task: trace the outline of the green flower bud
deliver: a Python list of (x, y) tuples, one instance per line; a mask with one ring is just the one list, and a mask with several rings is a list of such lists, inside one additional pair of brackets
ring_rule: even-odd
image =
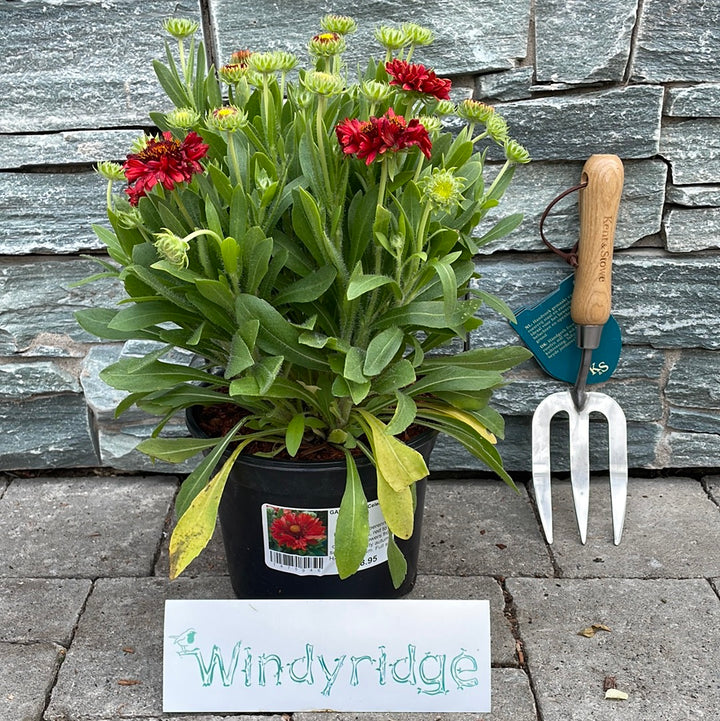
[(340, 34), (333, 32), (326, 32), (315, 36), (308, 42), (308, 52), (312, 55), (318, 57), (331, 57), (339, 54), (345, 51), (346, 47), (345, 40)]
[(243, 128), (247, 123), (248, 117), (246, 112), (235, 106), (224, 106), (209, 111), (206, 120), (208, 127), (218, 131), (227, 132), (235, 132)]
[(127, 204), (127, 208), (121, 210), (116, 208), (116, 217), (120, 226), (126, 229), (132, 229), (142, 227), (143, 223), (143, 218), (138, 208)]
[(529, 163), (531, 159), (529, 153), (525, 147), (513, 139), (507, 138), (505, 141), (504, 146), (506, 159), (513, 163), (524, 164)]
[(122, 181), (126, 180), (122, 165), (111, 161), (104, 161), (97, 164), (96, 168), (96, 172), (109, 181)]
[(247, 64), (237, 63), (233, 63), (222, 66), (217, 73), (222, 81), (229, 85), (234, 85), (238, 83), (248, 75), (248, 68)]
[(329, 96), (336, 95), (342, 92), (344, 88), (344, 81), (340, 76), (328, 73), (317, 71), (311, 71), (306, 74), (303, 81), (305, 88), (310, 91), (325, 96)]
[(281, 51), (272, 51), (270, 52), (262, 52), (252, 53), (248, 60), (248, 64), (251, 69), (262, 75), (268, 75), (282, 70), (285, 60), (283, 56), (288, 54)]
[(448, 100), (440, 100), (435, 107), (434, 112), (437, 115), (441, 117), (454, 114), (456, 111), (456, 106), (452, 101)]
[(294, 54), (284, 51), (275, 51), (279, 66), (279, 71), (284, 72), (288, 72), (297, 66), (298, 60)]
[(328, 14), (323, 17), (320, 22), (320, 26), (325, 30), (332, 33), (336, 33), (340, 35), (348, 35), (357, 31), (357, 22), (351, 17), (332, 14)]
[(508, 137), (508, 127), (507, 123), (503, 117), (497, 113), (493, 113), (487, 120), (485, 124), (489, 135), (496, 143), (503, 145)]
[(432, 115), (422, 115), (418, 117), (420, 123), (425, 127), (429, 134), (439, 133), (442, 128), (442, 122), (440, 118), (436, 116)]
[(387, 50), (393, 51), (401, 49), (409, 42), (408, 38), (402, 29), (385, 26), (376, 27), (374, 34), (377, 41)]
[(456, 176), (449, 170), (439, 168), (435, 168), (430, 176), (426, 176), (422, 182), (424, 192), (429, 202), (439, 209), (447, 211), (451, 210), (454, 206), (459, 205), (463, 198), (462, 193), (462, 189), (465, 178)]
[(487, 124), (488, 120), (495, 114), (495, 109), (491, 106), (481, 102), (469, 99), (466, 99), (461, 102), (457, 108), (457, 114), (462, 118), (470, 122), (477, 123)]
[(162, 232), (155, 234), (155, 238), (154, 245), (160, 255), (166, 260), (177, 267), (184, 268), (188, 266), (188, 258), (187, 254), (190, 248), (188, 241), (176, 235), (167, 228), (163, 228)]
[(191, 36), (200, 28), (198, 23), (189, 19), (175, 18), (168, 18), (163, 21), (163, 29), (176, 39), (182, 39)]
[(429, 45), (435, 40), (433, 31), (414, 23), (403, 23), (402, 29), (408, 40), (412, 44), (416, 46), (424, 46)]
[(183, 129), (190, 129), (197, 125), (200, 121), (200, 116), (194, 109), (185, 107), (186, 108), (177, 108), (166, 115), (165, 118), (166, 122), (172, 127)]
[(360, 90), (363, 95), (372, 103), (382, 102), (390, 97), (393, 93), (392, 88), (387, 84), (371, 80), (369, 80), (362, 83)]

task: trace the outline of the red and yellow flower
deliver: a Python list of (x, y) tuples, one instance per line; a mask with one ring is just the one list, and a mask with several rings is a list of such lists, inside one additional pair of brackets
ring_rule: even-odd
[(403, 116), (397, 116), (391, 107), (382, 117), (372, 117), (366, 121), (347, 118), (336, 126), (336, 135), (344, 153), (365, 160), (366, 165), (370, 165), (378, 156), (382, 157), (389, 152), (395, 153), (416, 146), (429, 160), (431, 153), (432, 144), (427, 130), (416, 117), (407, 122)]
[(199, 160), (205, 156), (209, 148), (195, 132), (190, 131), (182, 141), (174, 138), (170, 132), (164, 132), (161, 137), (151, 137), (138, 152), (129, 154), (123, 166), (124, 173), (129, 185), (126, 192), (133, 206), (159, 182), (166, 190), (172, 190), (177, 184), (190, 181), (194, 174), (204, 172)]
[(392, 79), (389, 81), (390, 85), (398, 86), (408, 91), (417, 92), (432, 96), (439, 100), (446, 100), (450, 99), (451, 80), (437, 77), (433, 70), (427, 69), (424, 65), (412, 63), (399, 59), (395, 59), (386, 63), (385, 67)]
[(274, 520), (270, 526), (270, 535), (280, 546), (290, 550), (299, 550), (304, 551), (308, 549), (308, 545), (312, 545), (320, 543), (328, 538), (325, 525), (316, 515), (305, 512), (295, 512), (285, 508), (282, 515)]

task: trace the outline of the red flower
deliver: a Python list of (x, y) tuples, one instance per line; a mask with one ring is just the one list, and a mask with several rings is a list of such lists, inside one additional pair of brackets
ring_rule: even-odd
[(399, 59), (395, 59), (386, 63), (386, 70), (393, 78), (389, 84), (402, 87), (407, 90), (431, 95), (440, 100), (448, 100), (450, 96), (451, 80), (437, 77), (434, 71), (427, 69), (421, 64), (413, 64)]
[(407, 122), (404, 117), (396, 115), (391, 107), (384, 116), (377, 118), (372, 116), (367, 122), (347, 118), (336, 126), (337, 138), (345, 154), (352, 154), (366, 161), (366, 165), (370, 165), (378, 155), (382, 155), (389, 151), (395, 152), (417, 146), (426, 157), (430, 158), (432, 144), (426, 129), (416, 117)]
[(304, 512), (294, 512), (285, 508), (282, 516), (274, 520), (270, 526), (271, 537), (280, 545), (291, 550), (307, 550), (308, 544), (315, 544), (324, 541), (327, 536), (326, 528), (320, 519), (312, 514)]
[(178, 140), (169, 132), (164, 132), (161, 138), (150, 138), (144, 148), (136, 153), (129, 154), (123, 166), (126, 177), (130, 185), (126, 190), (132, 205), (137, 205), (139, 199), (144, 196), (159, 182), (168, 190), (172, 190), (177, 183), (188, 182), (193, 174), (203, 172), (202, 166), (198, 161), (205, 156), (209, 148), (194, 131), (190, 131), (182, 142)]

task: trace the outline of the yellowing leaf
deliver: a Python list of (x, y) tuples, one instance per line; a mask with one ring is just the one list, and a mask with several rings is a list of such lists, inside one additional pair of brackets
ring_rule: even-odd
[(408, 485), (398, 492), (389, 484), (378, 470), (377, 479), (378, 501), (389, 529), (391, 533), (400, 538), (407, 539), (412, 535), (414, 522), (414, 514), (412, 492)]
[(418, 452), (388, 433), (384, 424), (374, 416), (366, 411), (358, 409), (370, 432), (370, 441), (376, 462), (378, 474), (398, 493), (406, 489), (413, 483), (426, 477), (429, 472), (423, 456)]
[(497, 437), (491, 432), (471, 414), (458, 409), (442, 406), (437, 406), (433, 404), (425, 404), (438, 413), (455, 419), (468, 426), (482, 437), (493, 444), (497, 444)]
[(178, 577), (206, 546), (212, 536), (216, 522), (219, 503), (230, 472), (238, 455), (249, 441), (239, 444), (219, 471), (195, 497), (178, 521), (170, 539), (169, 550), (170, 570), (169, 576), (172, 581)]

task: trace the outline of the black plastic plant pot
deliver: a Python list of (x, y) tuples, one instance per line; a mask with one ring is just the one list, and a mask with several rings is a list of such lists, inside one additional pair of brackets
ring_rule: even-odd
[[(335, 568), (332, 549), (337, 513), (345, 487), (346, 469), (344, 460), (319, 462), (284, 460), (240, 454), (228, 479), (219, 507), (219, 515), (229, 574), (235, 594), (240, 598), (398, 598), (410, 592), (416, 581), (426, 480), (416, 483), (417, 500), (413, 534), (409, 540), (396, 540), (407, 562), (407, 575), (398, 589), (393, 586), (387, 562), (387, 531), (377, 501), (375, 467), (364, 457), (356, 459), (361, 480), (369, 504), (370, 534), (367, 554), (359, 570), (347, 579), (340, 579)], [(409, 443), (428, 461), (438, 433), (428, 429)], [(195, 420), (196, 408), (189, 408), (185, 417), (191, 434), (196, 437), (207, 437)]]

